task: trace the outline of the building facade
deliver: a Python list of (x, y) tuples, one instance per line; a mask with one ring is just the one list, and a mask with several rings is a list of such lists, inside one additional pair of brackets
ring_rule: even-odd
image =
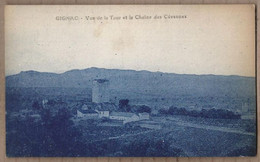
[(103, 79), (96, 79), (93, 81), (92, 94), (92, 102), (97, 103), (102, 103), (109, 102), (109, 80)]
[(131, 122), (140, 120), (139, 119), (139, 116), (134, 113), (126, 112), (111, 112), (109, 116), (110, 119), (115, 120), (121, 120), (123, 121), (123, 125), (124, 124)]
[(99, 115), (96, 111), (92, 110), (77, 110), (77, 116), (78, 118), (91, 119), (97, 119)]

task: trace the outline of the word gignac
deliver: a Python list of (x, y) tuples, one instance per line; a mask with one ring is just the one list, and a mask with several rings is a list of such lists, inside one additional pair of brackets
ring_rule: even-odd
[(73, 21), (78, 20), (79, 20), (79, 17), (77, 16), (56, 16), (56, 20), (69, 21), (73, 20), (71, 21), (75, 20)]

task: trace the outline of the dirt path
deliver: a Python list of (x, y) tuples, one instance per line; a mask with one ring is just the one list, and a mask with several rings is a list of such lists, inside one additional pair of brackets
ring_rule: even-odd
[(133, 134), (122, 135), (113, 137), (110, 137), (108, 138), (109, 140), (114, 139), (124, 138), (138, 135), (145, 134), (157, 131), (155, 130), (148, 130), (150, 131), (146, 131)]
[(231, 128), (223, 127), (213, 126), (198, 124), (196, 124), (184, 121), (180, 121), (176, 119), (173, 118), (171, 119), (168, 118), (168, 120), (174, 121), (174, 124), (181, 126), (188, 127), (203, 129), (210, 130), (225, 132), (230, 133), (234, 133), (246, 135), (255, 136), (255, 133), (247, 132), (240, 130)]
[(129, 137), (133, 136), (137, 136), (138, 135), (151, 133), (159, 130), (147, 130), (149, 131), (145, 131), (133, 134), (129, 134), (125, 135), (125, 134), (117, 136), (105, 138), (104, 139), (96, 140), (89, 142), (87, 143), (92, 143), (104, 141), (109, 140), (120, 139)]

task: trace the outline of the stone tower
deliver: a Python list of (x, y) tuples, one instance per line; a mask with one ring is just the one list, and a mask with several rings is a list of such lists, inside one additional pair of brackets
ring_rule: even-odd
[(100, 103), (109, 102), (109, 80), (103, 79), (96, 79), (93, 81), (92, 94), (92, 102), (96, 103)]

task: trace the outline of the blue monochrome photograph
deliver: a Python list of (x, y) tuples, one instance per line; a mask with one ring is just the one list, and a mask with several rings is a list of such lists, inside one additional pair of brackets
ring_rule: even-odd
[(102, 5), (82, 5), (72, 6), (66, 5), (20, 6), (13, 5), (5, 7), (5, 59), (6, 157), (214, 157), (255, 156), (257, 151), (256, 142), (256, 83), (255, 40), (255, 9), (253, 5)]

